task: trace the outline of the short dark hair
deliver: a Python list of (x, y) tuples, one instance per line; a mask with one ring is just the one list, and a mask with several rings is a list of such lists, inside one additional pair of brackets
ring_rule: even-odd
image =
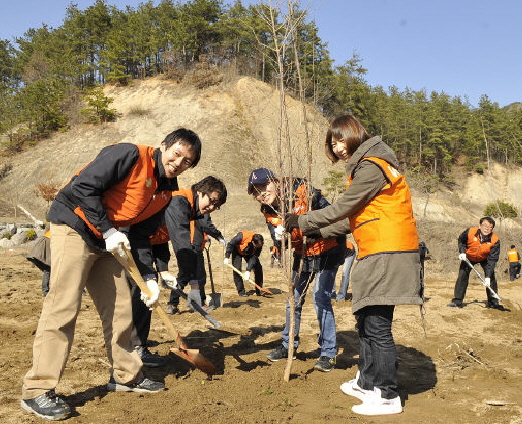
[(511, 249), (515, 248), (515, 245), (511, 245), (510, 249), (511, 247)]
[(260, 234), (254, 234), (252, 240), (255, 245), (264, 244), (264, 239), (262, 235)]
[(348, 154), (352, 155), (362, 143), (371, 137), (365, 128), (355, 116), (351, 115), (343, 115), (334, 119), (331, 123), (326, 135), (325, 146), (325, 154), (334, 164), (339, 160), (333, 151), (332, 144), (332, 139), (341, 140), (345, 142)]
[(194, 161), (192, 163), (190, 167), (192, 168), (196, 166), (200, 160), (201, 156), (201, 141), (199, 137), (196, 133), (191, 130), (184, 128), (179, 128), (166, 136), (162, 143), (167, 149), (177, 142), (182, 145), (187, 145), (191, 147), (195, 155)]
[(481, 223), (485, 220), (489, 222), (493, 227), (493, 228), (495, 227), (495, 223), (494, 219), (488, 216), (484, 217), (482, 217), (479, 222), (479, 224), (483, 224)]
[(216, 205), (219, 207), (225, 203), (227, 199), (227, 190), (225, 184), (219, 179), (215, 177), (211, 176), (207, 176), (200, 181), (196, 183), (191, 187), (193, 191), (198, 191), (204, 194), (209, 195), (214, 192), (218, 193), (219, 201), (219, 205)]

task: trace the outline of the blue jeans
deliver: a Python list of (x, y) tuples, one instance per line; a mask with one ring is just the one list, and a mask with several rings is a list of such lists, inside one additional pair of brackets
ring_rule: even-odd
[[(337, 353), (336, 342), (336, 327), (333, 309), (331, 303), (331, 294), (334, 285), (337, 268), (320, 271), (316, 273), (302, 272), (294, 290), (295, 302), (295, 321), (294, 348), (297, 348), (299, 344), (299, 333), (302, 307), (305, 302), (305, 298), (308, 286), (307, 281), (315, 276), (315, 282), (313, 290), (313, 300), (320, 329), (318, 340), (321, 350), (320, 356), (335, 357)], [(287, 303), (286, 312), (286, 322), (282, 337), (282, 346), (288, 349), (289, 343), (290, 319), (290, 305)], [(293, 281), (297, 273), (293, 271)]]
[(343, 265), (342, 274), (342, 278), (340, 286), (336, 298), (337, 301), (346, 299), (350, 278), (350, 274), (351, 268), (355, 258), (355, 254), (350, 255), (346, 257)]
[(355, 313), (356, 321), (356, 327), (359, 337), (359, 357), (358, 366), (360, 374), (358, 383), (362, 389), (372, 390), (376, 387), (380, 389), (382, 398), (392, 399), (398, 396), (397, 387), (397, 370), (398, 364), (397, 359), (396, 348), (391, 330), (394, 310), (394, 305), (377, 305), (363, 308)]

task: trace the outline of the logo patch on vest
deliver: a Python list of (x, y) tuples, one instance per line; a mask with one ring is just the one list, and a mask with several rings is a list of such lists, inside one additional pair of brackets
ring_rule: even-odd
[(147, 178), (145, 183), (147, 188), (148, 188), (152, 186), (152, 180), (151, 178)]

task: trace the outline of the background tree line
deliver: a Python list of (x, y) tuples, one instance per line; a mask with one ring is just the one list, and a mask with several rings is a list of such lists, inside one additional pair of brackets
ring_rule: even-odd
[[(222, 0), (191, 0), (183, 3), (163, 0), (155, 7), (151, 1), (121, 11), (104, 0), (97, 0), (83, 11), (71, 2), (63, 23), (59, 28), (32, 28), (14, 41), (0, 40), (0, 133), (8, 135), (7, 150), (16, 151), (57, 131), (66, 129), (81, 107), (81, 100), (87, 94), (94, 109), (111, 102), (99, 92), (99, 86), (108, 83), (127, 84), (133, 79), (163, 75), (180, 81), (189, 72), (200, 67), (217, 72), (231, 71), (277, 85), (315, 105), (329, 118), (348, 111), (359, 117), (372, 134), (381, 134), (397, 153), (402, 164), (414, 173), (441, 181), (448, 180), (452, 164), (463, 164), (478, 172), (483, 172), (490, 160), (515, 165), (522, 165), (522, 108), (517, 104), (502, 108), (483, 94), (477, 107), (473, 107), (465, 97), (452, 97), (442, 92), (369, 86), (365, 79), (366, 70), (362, 65), (362, 58), (355, 55), (342, 66), (333, 66), (326, 43), (319, 38), (317, 26), (304, 9), (292, 8), (290, 16), (279, 16), (282, 9), (265, 3), (246, 7), (238, 0), (231, 5), (224, 5)], [(287, 22), (294, 22), (292, 42), (287, 37)], [(276, 51), (284, 51), (282, 63), (276, 55)]]

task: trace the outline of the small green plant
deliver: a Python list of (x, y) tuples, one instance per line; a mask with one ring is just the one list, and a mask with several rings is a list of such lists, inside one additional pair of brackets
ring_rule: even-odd
[(269, 388), (262, 390), (260, 394), (265, 396), (268, 395), (272, 395), (273, 393), (273, 391)]
[(10, 240), (11, 238), (11, 233), (9, 232), (5, 232), (4, 234), (3, 232), (2, 238), (4, 238)]
[(484, 215), (493, 217), (501, 220), (507, 218), (515, 218), (519, 215), (516, 207), (508, 203), (497, 200), (495, 203), (491, 203), (487, 205), (484, 211)]
[(33, 229), (29, 229), (26, 234), (25, 239), (25, 241), (31, 241), (36, 239), (37, 238), (37, 234), (36, 233)]
[(109, 106), (114, 100), (104, 94), (102, 87), (96, 86), (92, 88), (86, 89), (86, 93), (83, 98), (89, 107), (80, 110), (80, 112), (86, 119), (88, 123), (96, 124), (115, 121), (117, 116), (117, 111), (113, 108), (109, 108)]

